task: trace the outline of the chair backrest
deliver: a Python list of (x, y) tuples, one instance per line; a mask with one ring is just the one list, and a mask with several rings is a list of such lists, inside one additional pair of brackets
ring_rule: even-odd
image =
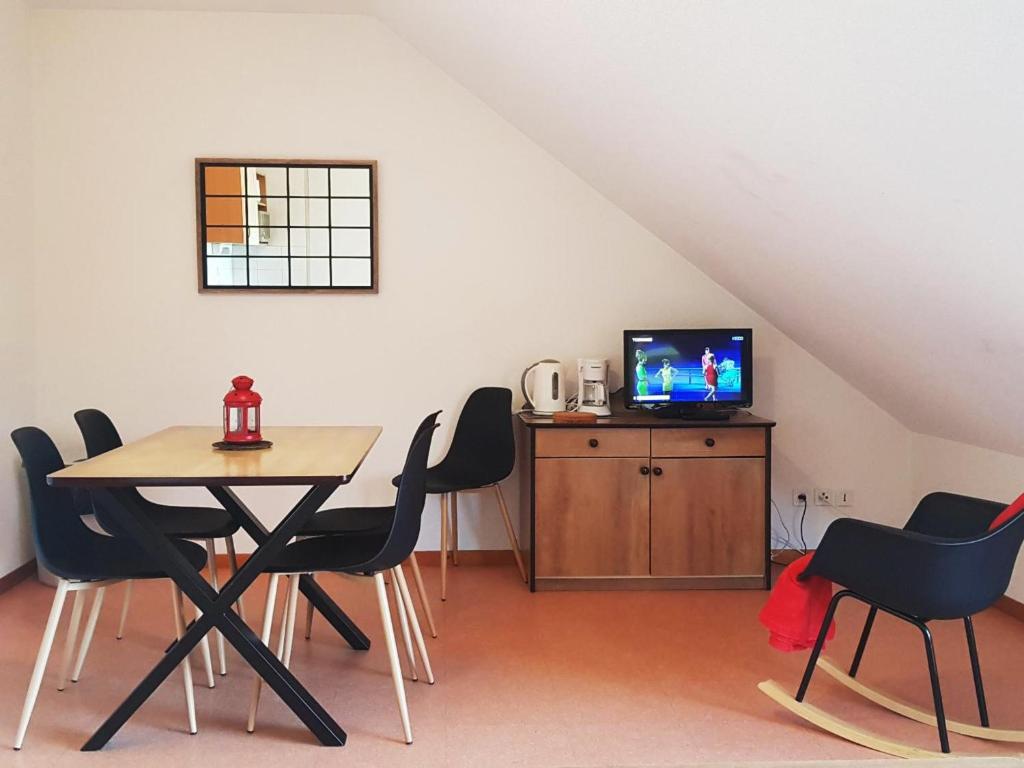
[[(124, 444), (118, 431), (110, 418), (103, 412), (97, 409), (83, 409), (75, 413), (74, 417), (82, 436), (88, 457), (92, 458), (120, 447)], [(94, 513), (97, 521), (106, 532), (115, 536), (128, 536), (127, 532), (103, 509), (98, 505), (91, 505), (90, 511)], [(149, 503), (136, 488), (125, 489), (137, 506), (145, 508)]]
[(1024, 541), (1024, 512), (1019, 513), (992, 531), (988, 530), (987, 525), (1005, 508), (1006, 504), (943, 493), (945, 502), (971, 505), (980, 519), (988, 518), (985, 527), (981, 532), (958, 541), (955, 549), (957, 556), (952, 569), (955, 574), (945, 586), (950, 601), (960, 599), (967, 607), (965, 611), (972, 614), (989, 607), (1004, 595), (1009, 585), (1020, 550)]
[(511, 412), (512, 394), (511, 389), (498, 387), (482, 387), (471, 393), (459, 416), (450, 448), (442, 463), (459, 477), (467, 480), (466, 485), (483, 486), (499, 482), (511, 474), (515, 461), (515, 446)]
[(90, 540), (98, 535), (84, 524), (76, 507), (73, 493), (70, 489), (50, 486), (46, 476), (65, 467), (64, 463), (55, 445), (46, 433), (35, 427), (23, 427), (12, 432), (11, 437), (21, 456), (27, 476), (30, 494), (32, 526), (38, 559), (46, 569), (63, 578), (74, 579), (83, 577), (73, 567), (89, 551)]
[(91, 458), (122, 446), (123, 442), (116, 428), (109, 417), (103, 412), (97, 409), (85, 409), (77, 411), (73, 416), (80, 430), (86, 448), (87, 456)]
[(962, 538), (978, 536), (986, 532), (990, 524), (1002, 511), (1006, 505), (1002, 503), (945, 492), (932, 492), (922, 497), (904, 528), (909, 531), (948, 538)]
[(426, 480), (427, 466), (433, 433), (437, 426), (436, 421), (439, 411), (427, 416), (416, 430), (401, 473), (391, 530), (381, 550), (368, 565), (368, 570), (377, 571), (393, 568), (407, 559), (414, 549), (419, 538), (421, 519), (426, 497)]

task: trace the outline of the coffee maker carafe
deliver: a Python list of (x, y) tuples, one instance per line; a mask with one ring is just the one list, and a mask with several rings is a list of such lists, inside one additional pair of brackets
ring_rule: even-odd
[(608, 363), (606, 359), (578, 359), (578, 412), (591, 413), (600, 416), (611, 416), (611, 411), (609, 402), (608, 381)]

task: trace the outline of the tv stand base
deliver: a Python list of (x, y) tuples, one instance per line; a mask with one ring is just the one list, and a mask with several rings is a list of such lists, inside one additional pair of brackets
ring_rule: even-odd
[(723, 409), (714, 409), (692, 408), (677, 406), (665, 406), (651, 411), (656, 418), (671, 419), (677, 419), (691, 421), (728, 421), (736, 411)]

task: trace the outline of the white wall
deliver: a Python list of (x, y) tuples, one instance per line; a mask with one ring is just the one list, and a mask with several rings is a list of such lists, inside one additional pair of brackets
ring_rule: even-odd
[(15, 428), (31, 423), (34, 411), (32, 389), (32, 281), (30, 144), (28, 134), (30, 119), (29, 80), (29, 15), (23, 0), (0, 0), (0, 162), (0, 322), (0, 532), (0, 576), (5, 575), (31, 558), (30, 531), (24, 499), (20, 461), (7, 434)]
[[(606, 356), (621, 371), (621, 328), (754, 325), (757, 350), (756, 412), (777, 418), (774, 487), (783, 514), (792, 517), (791, 488), (818, 485), (856, 489), (854, 514), (894, 522), (904, 518), (910, 495), (910, 432), (574, 175), (374, 19), (349, 16), (41, 11), (34, 22), (33, 155), (36, 182), (37, 328), (37, 408), (70, 457), (82, 452), (70, 414), (79, 407), (108, 409), (129, 440), (171, 423), (218, 423), (221, 398), (232, 374), (248, 372), (265, 398), (264, 419), (268, 424), (381, 423), (386, 432), (353, 486), (335, 501), (386, 503), (411, 430), (425, 412), (445, 408), (435, 456), (443, 451), (458, 406), (477, 384), (517, 385), (521, 368), (540, 357)], [(381, 293), (376, 296), (199, 295), (196, 290), (193, 161), (196, 156), (370, 158), (380, 161)], [(492, 505), (483, 517), (468, 499), (460, 526), (467, 547), (503, 547), (504, 535)], [(298, 492), (265, 490), (242, 493), (269, 520)], [(238, 58), (239, 40), (274, 40), (274, 52)], [(431, 504), (420, 546), (437, 548), (436, 505)], [(812, 508), (807, 537), (813, 542), (823, 521)], [(180, 491), (169, 498), (205, 498)]]
[[(1011, 502), (1024, 492), (1024, 457), (1002, 453), (940, 438), (917, 434), (913, 436), (914, 479), (914, 496), (918, 498), (932, 491), (942, 490), (999, 501)], [(1017, 600), (1024, 600), (1024, 571), (1019, 557), (1016, 571), (1007, 594)]]
[(976, 395), (1024, 378), (1024, 306), (1018, 296), (1024, 273), (1020, 184), (1024, 169), (1020, 138), (1024, 131), (1024, 3), (1014, 0), (939, 2), (932, 0), (791, 0), (769, 3), (752, 0), (559, 0), (445, 0), (371, 0), (370, 7), (382, 20), (554, 156), (913, 430), (1024, 455), (1024, 400)]

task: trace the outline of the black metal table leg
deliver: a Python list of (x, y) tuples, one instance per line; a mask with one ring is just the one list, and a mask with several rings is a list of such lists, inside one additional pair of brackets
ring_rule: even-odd
[(96, 502), (102, 504), (130, 536), (153, 557), (155, 561), (203, 613), (83, 746), (86, 751), (101, 749), (208, 632), (215, 626), (323, 744), (329, 746), (343, 746), (347, 735), (316, 700), (284, 666), (231, 608), (238, 598), (295, 534), (335, 490), (335, 486), (313, 486), (275, 529), (267, 534), (256, 550), (219, 593), (215, 592), (174, 545), (144, 515), (138, 514), (131, 497), (122, 490), (99, 489), (94, 492)]
[[(326, 619), (354, 650), (368, 651), (372, 642), (312, 578), (303, 575), (300, 579), (300, 591)], [(269, 536), (269, 532), (230, 488), (212, 486), (207, 489), (234, 518), (259, 546)]]

